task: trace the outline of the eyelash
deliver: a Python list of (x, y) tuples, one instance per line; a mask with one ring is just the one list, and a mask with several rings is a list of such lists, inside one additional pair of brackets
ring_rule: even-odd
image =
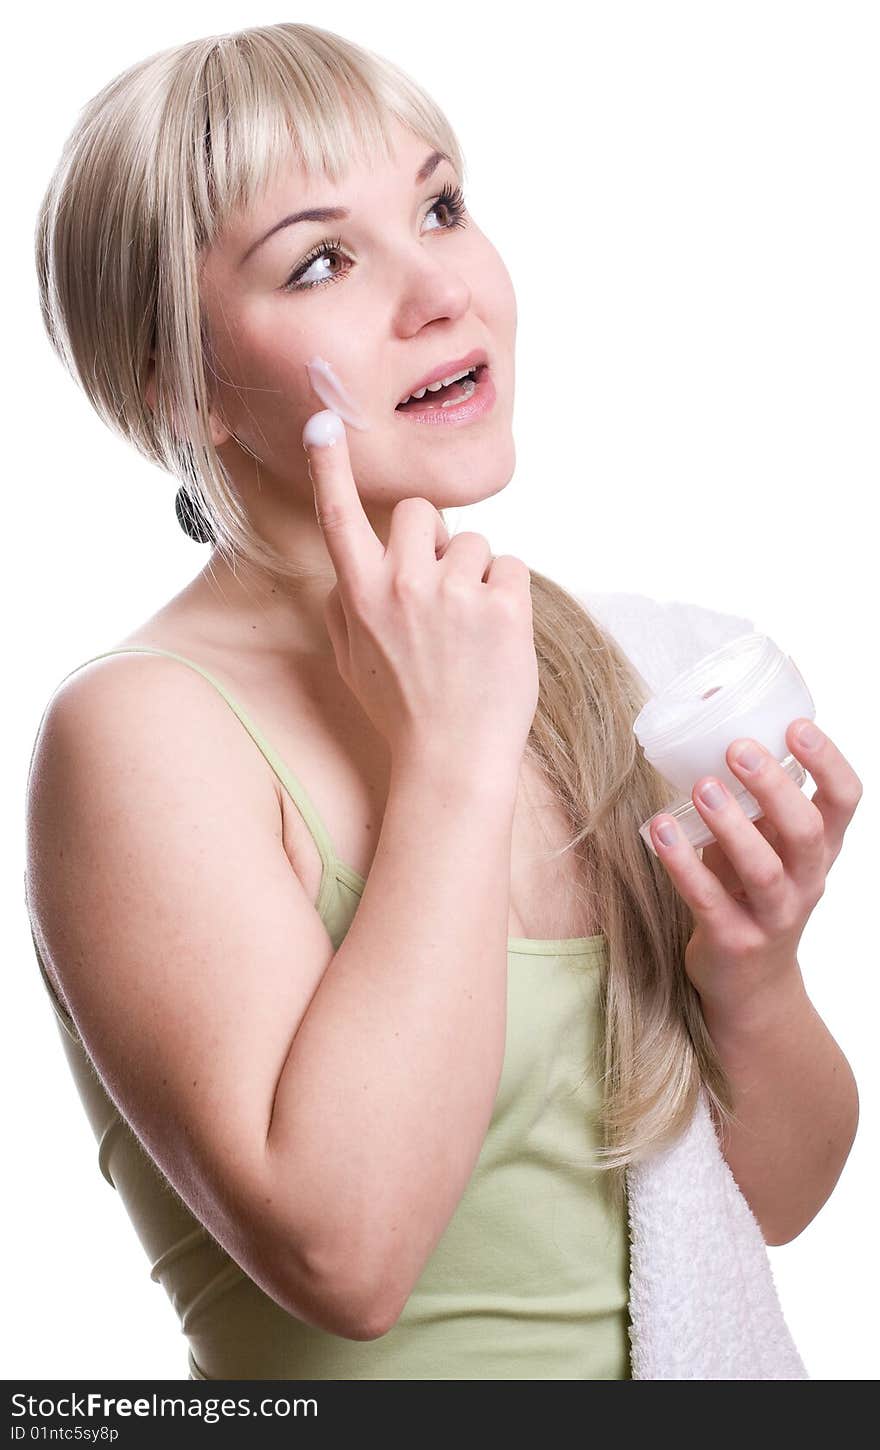
[[(290, 276), (281, 289), (286, 291), (309, 290), (315, 287), (325, 286), (346, 276), (348, 272), (342, 272), (330, 275), (323, 279), (307, 283), (298, 283), (297, 279), (307, 271), (313, 262), (322, 256), (337, 252), (343, 255), (341, 237), (332, 240), (326, 239), (316, 246)], [(449, 230), (467, 225), (463, 193), (460, 186), (455, 187), (447, 183), (437, 198), (432, 202), (430, 211), (442, 204), (446, 205), (452, 215), (452, 221), (440, 229)]]

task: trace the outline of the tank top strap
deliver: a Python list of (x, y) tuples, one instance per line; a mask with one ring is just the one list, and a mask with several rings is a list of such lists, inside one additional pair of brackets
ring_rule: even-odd
[(303, 785), (289, 769), (255, 724), (222, 683), (206, 669), (194, 661), (175, 652), (155, 647), (132, 646), (111, 649), (82, 662), (62, 678), (61, 685), (80, 669), (96, 660), (118, 654), (143, 653), (162, 655), (178, 660), (203, 676), (219, 693), (236, 715), (297, 807), (315, 843), (322, 861), (322, 899), (329, 879), (341, 867), (331, 837)]

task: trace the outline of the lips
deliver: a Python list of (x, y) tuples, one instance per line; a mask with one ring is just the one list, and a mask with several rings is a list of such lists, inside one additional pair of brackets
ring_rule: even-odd
[(423, 433), (427, 427), (437, 438), (452, 429), (474, 425), (491, 414), (498, 400), (489, 365), (477, 365), (475, 384), (461, 385), (459, 397), (451, 396), (453, 389), (434, 392), (426, 391), (421, 400), (414, 400), (394, 410), (402, 427), (421, 426)]
[(486, 350), (478, 348), (460, 358), (448, 360), (440, 364), (412, 384), (400, 394), (394, 406), (397, 407), (407, 397), (434, 383), (459, 372), (472, 370), (476, 367), (489, 364)]

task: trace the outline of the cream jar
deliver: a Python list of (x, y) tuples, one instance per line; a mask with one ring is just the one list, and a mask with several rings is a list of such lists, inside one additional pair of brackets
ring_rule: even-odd
[[(680, 792), (662, 812), (671, 815), (695, 849), (716, 840), (691, 798), (694, 786), (702, 776), (712, 774), (727, 786), (750, 821), (762, 815), (762, 807), (727, 766), (726, 751), (736, 738), (751, 737), (764, 746), (800, 788), (806, 780), (806, 771), (788, 749), (784, 733), (795, 718), (815, 718), (815, 704), (795, 664), (766, 634), (747, 633), (712, 652), (678, 675), (644, 705), (632, 727), (646, 758), (675, 791)], [(656, 854), (649, 827), (657, 812), (638, 828), (648, 848)]]

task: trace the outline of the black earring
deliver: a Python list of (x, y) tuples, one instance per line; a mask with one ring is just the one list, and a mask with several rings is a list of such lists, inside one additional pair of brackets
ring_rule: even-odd
[(182, 485), (178, 490), (175, 500), (175, 510), (178, 523), (185, 533), (194, 540), (201, 543), (214, 543), (215, 535), (209, 521), (193, 499), (185, 485)]

